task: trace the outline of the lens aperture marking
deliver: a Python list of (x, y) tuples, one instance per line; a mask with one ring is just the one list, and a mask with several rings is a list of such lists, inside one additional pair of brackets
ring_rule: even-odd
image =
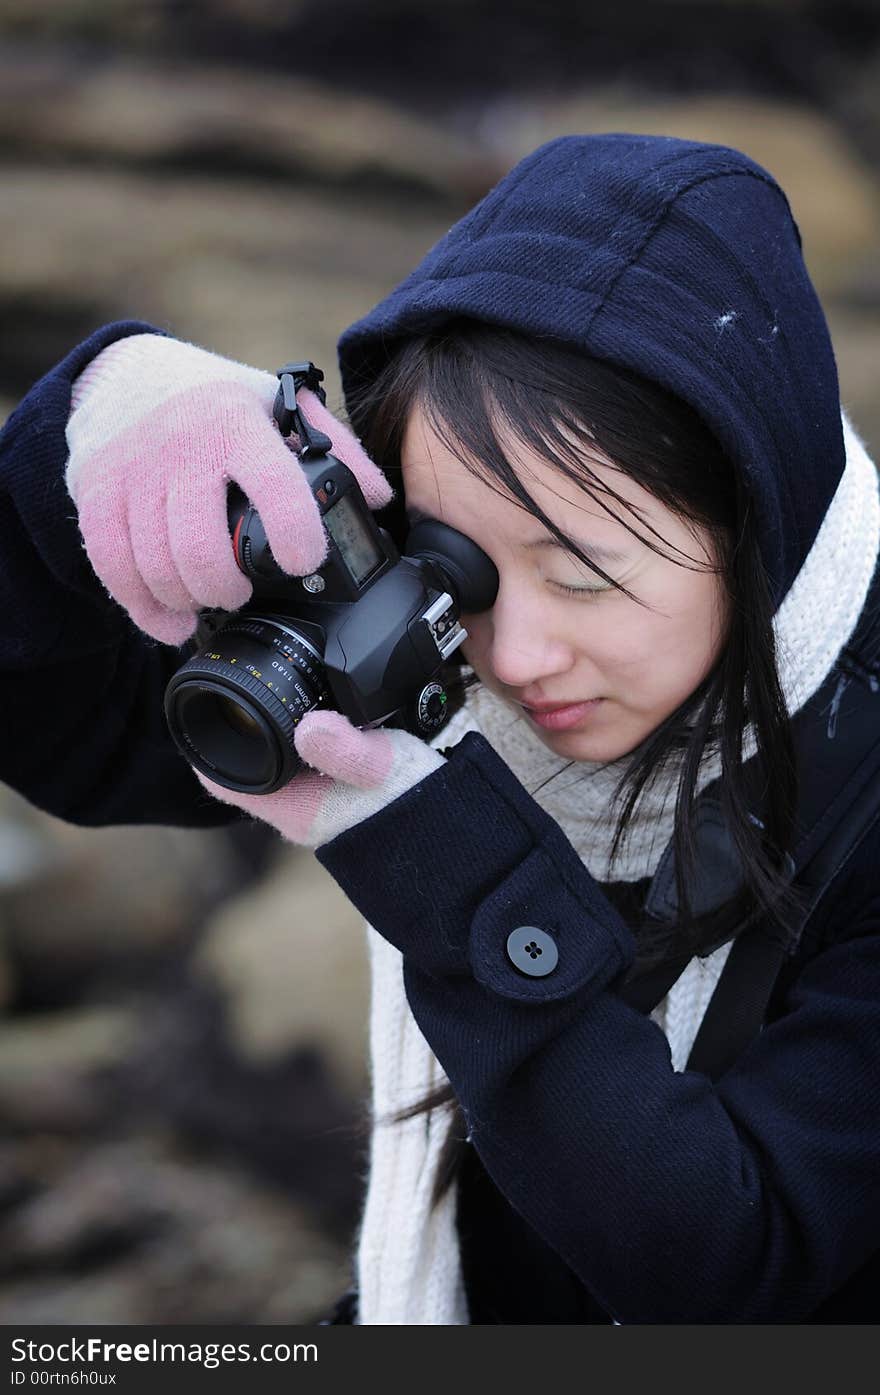
[[(301, 764), (295, 750), (294, 729), (307, 712), (325, 703), (329, 692), (320, 655), (308, 640), (268, 616), (248, 616), (220, 627), (212, 638), (215, 648), (193, 656), (179, 669), (166, 692), (166, 707), (173, 736), (192, 762), (233, 789), (269, 792), (291, 779)], [(229, 721), (234, 708), (237, 720)]]

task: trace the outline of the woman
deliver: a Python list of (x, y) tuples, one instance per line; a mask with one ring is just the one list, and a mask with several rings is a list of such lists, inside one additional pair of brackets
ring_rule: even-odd
[[(393, 527), (425, 513), (466, 531), (494, 560), (501, 580), (493, 610), (469, 618), (465, 657), (479, 681), (432, 747), (403, 731), (356, 731), (339, 713), (311, 712), (298, 727), (296, 749), (311, 768), (276, 794), (252, 799), (203, 782), (217, 799), (269, 821), (288, 839), (312, 847), (371, 925), (374, 1138), (351, 1319), (361, 1322), (813, 1322), (870, 1320), (880, 1225), (880, 939), (875, 921), (875, 838), (867, 838), (808, 921), (786, 875), (799, 793), (790, 719), (838, 673), (864, 612), (880, 545), (877, 475), (840, 408), (833, 354), (786, 200), (771, 176), (735, 150), (675, 140), (616, 135), (562, 138), (532, 154), (441, 240), (409, 278), (339, 342), (344, 388), (354, 429), (397, 488), (395, 500), (353, 439), (336, 429), (334, 444)], [(90, 785), (77, 754), (64, 754), (62, 774), (8, 755), (5, 776), (46, 807), (83, 821), (122, 817), (150, 789), (143, 818), (219, 822), (181, 761), (164, 789), (151, 788), (143, 753), (167, 753), (158, 696), (202, 605), (241, 605), (246, 593), (222, 538), (226, 480), (235, 478), (259, 506), (277, 559), (288, 571), (311, 571), (323, 556), (320, 527), (265, 423), (271, 379), (124, 324), (95, 335), (24, 401), (4, 437), (8, 496), (24, 526), (14, 592), (36, 617), (6, 649), (11, 702), (50, 664), (68, 663), (95, 696), (102, 673), (114, 686), (115, 727), (90, 736), (99, 778)], [(788, 950), (759, 1035), (718, 1078), (684, 1067), (734, 939), (754, 926)], [(712, 787), (739, 864), (722, 896), (692, 800)], [(51, 493), (64, 465), (85, 547), (112, 605), (70, 547), (76, 529)], [(678, 896), (666, 917), (651, 899), (671, 844)], [(639, 988), (670, 963), (684, 970), (656, 1008)], [(120, 605), (164, 647), (151, 649), (125, 624)], [(65, 625), (57, 617), (58, 582), (69, 598)], [(860, 682), (872, 692), (877, 678), (862, 657)]]

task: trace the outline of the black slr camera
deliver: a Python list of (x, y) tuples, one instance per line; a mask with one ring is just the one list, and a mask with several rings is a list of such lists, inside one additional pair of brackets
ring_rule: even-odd
[(323, 373), (311, 363), (294, 363), (281, 368), (273, 413), (283, 437), (295, 431), (300, 441), (299, 460), (317, 502), (329, 540), (328, 557), (320, 569), (308, 576), (288, 576), (273, 559), (259, 516), (241, 491), (233, 487), (228, 496), (229, 522), (237, 564), (253, 583), (252, 599), (234, 615), (218, 610), (202, 611), (196, 635), (197, 650), (174, 674), (165, 691), (165, 712), (171, 735), (187, 760), (211, 781), (235, 791), (265, 795), (285, 786), (304, 765), (294, 746), (295, 727), (304, 715), (318, 706), (338, 709), (356, 726), (394, 725), (428, 738), (446, 722), (448, 696), (438, 677), (443, 664), (467, 636), (458, 616), (487, 609), (494, 603), (499, 579), (493, 562), (469, 538), (437, 521), (421, 521), (410, 530), (402, 557), (388, 532), (378, 526), (351, 471), (330, 453), (331, 440), (309, 424), (295, 399), (299, 387), (309, 386), (324, 403)]

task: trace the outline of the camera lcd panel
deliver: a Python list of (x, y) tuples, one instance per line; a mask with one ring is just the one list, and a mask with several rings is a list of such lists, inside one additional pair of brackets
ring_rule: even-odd
[(357, 584), (360, 585), (383, 560), (383, 555), (375, 543), (350, 494), (344, 494), (334, 506), (324, 514), (323, 521), (345, 564)]

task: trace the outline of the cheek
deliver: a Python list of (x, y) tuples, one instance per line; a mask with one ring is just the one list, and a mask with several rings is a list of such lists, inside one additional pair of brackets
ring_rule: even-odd
[(591, 631), (589, 641), (580, 647), (612, 682), (619, 682), (619, 698), (645, 708), (668, 703), (670, 699), (682, 700), (706, 677), (717, 657), (722, 643), (724, 624), (714, 580), (695, 593), (691, 587), (680, 596), (644, 597), (654, 610), (622, 601), (621, 608), (608, 623), (597, 624)]
[(657, 661), (661, 646), (657, 631), (656, 618), (640, 608), (626, 603), (625, 599), (614, 615), (609, 614), (600, 621), (595, 620), (581, 638), (579, 649), (609, 681), (609, 690), (624, 700), (628, 695), (628, 682), (637, 680), (639, 690), (643, 691), (657, 671)]
[(628, 637), (633, 652), (638, 654), (646, 692), (663, 701), (674, 699), (674, 706), (696, 688), (709, 673), (719, 654), (723, 640), (723, 620), (715, 581), (708, 579), (696, 592), (691, 588), (681, 597), (678, 606), (671, 597), (665, 604), (657, 602), (658, 610), (663, 609), (665, 614), (640, 611), (640, 620), (634, 621)]

